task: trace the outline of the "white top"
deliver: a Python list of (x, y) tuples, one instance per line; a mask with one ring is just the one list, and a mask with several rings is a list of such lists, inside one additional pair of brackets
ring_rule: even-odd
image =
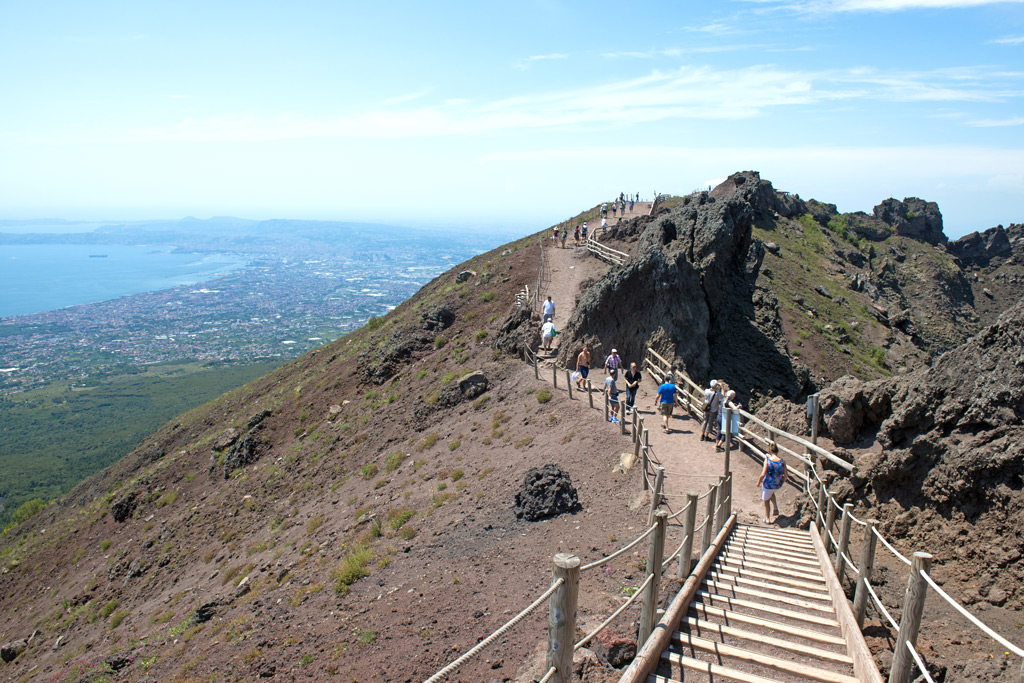
[(553, 302), (549, 300), (544, 302), (543, 307), (543, 313), (546, 315), (553, 315), (555, 311), (555, 306)]
[(552, 337), (554, 330), (554, 325), (550, 320), (542, 325), (542, 336), (547, 337)]

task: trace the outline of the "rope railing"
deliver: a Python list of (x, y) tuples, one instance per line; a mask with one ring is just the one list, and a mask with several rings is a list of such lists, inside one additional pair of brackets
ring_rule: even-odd
[(899, 625), (891, 615), (880, 599), (877, 594), (871, 586), (869, 581), (865, 585), (879, 613), (886, 618), (886, 619), (895, 631), (899, 631)]
[(922, 576), (929, 586), (942, 598), (983, 632), (1009, 651), (1020, 657), (1024, 657), (1024, 649), (1015, 645), (989, 627), (968, 611), (953, 599), (940, 587), (936, 583), (927, 572), (921, 572)]
[(873, 531), (878, 540), (898, 559), (908, 566), (912, 564), (910, 560), (900, 553), (879, 533), (877, 529), (874, 529)]
[(925, 679), (927, 683), (935, 683), (934, 679), (932, 678), (927, 669), (925, 664), (913, 645), (908, 641), (906, 645), (910, 652), (910, 653)]
[(430, 677), (423, 683), (437, 683), (445, 679), (447, 675), (455, 671), (474, 657), (498, 638), (515, 626), (540, 606), (545, 601), (565, 582), (561, 579), (556, 579), (551, 585), (540, 597), (494, 632), (464, 654)]
[(641, 596), (642, 596), (645, 588), (650, 584), (655, 575), (651, 574), (636, 588), (631, 596), (604, 621), (589, 634), (575, 644), (574, 650), (577, 650), (584, 646), (602, 631)]
[(655, 531), (656, 526), (652, 525), (642, 534), (625, 546), (617, 551), (601, 559), (583, 566), (579, 570), (583, 572), (606, 565), (612, 560), (620, 556), (634, 547), (639, 543), (648, 537)]
[(557, 667), (550, 667), (544, 676), (540, 679), (538, 683), (549, 683), (557, 672)]

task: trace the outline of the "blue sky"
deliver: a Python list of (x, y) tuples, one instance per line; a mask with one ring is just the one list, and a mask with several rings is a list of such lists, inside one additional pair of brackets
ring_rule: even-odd
[(0, 218), (132, 219), (222, 215), (516, 226), (536, 230), (622, 191), (686, 193), (740, 170), (756, 169), (779, 189), (837, 204), (841, 211), (866, 210), (888, 197), (917, 196), (940, 203), (949, 236), (1024, 220), (1024, 3), (977, 0), (756, 0), (713, 2), (383, 2), (0, 2)]

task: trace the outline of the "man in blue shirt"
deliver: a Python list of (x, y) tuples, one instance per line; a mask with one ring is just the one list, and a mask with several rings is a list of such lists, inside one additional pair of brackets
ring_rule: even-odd
[(666, 433), (670, 432), (668, 421), (673, 412), (677, 387), (670, 379), (659, 386), (657, 393), (660, 412), (663, 417), (663, 429)]

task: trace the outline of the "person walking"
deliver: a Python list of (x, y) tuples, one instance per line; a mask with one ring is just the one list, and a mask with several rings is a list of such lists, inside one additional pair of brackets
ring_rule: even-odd
[(576, 384), (578, 389), (583, 390), (585, 387), (585, 381), (587, 380), (591, 363), (591, 356), (588, 346), (584, 345), (583, 350), (578, 354), (576, 370), (579, 374)]
[(677, 390), (677, 386), (672, 382), (668, 380), (658, 387), (656, 402), (656, 407), (662, 415), (663, 421), (663, 429), (666, 434), (671, 432), (667, 421), (673, 414)]
[(544, 303), (542, 309), (543, 316), (542, 317), (543, 322), (553, 321), (555, 313), (555, 306), (550, 295)]
[(733, 412), (730, 420), (731, 424), (726, 424), (726, 413), (724, 409), (728, 408), (734, 411), (742, 408), (742, 404), (734, 402), (736, 395), (735, 390), (729, 390), (725, 395), (719, 410), (720, 418), (720, 428), (716, 443), (716, 451), (722, 450), (724, 445), (726, 430), (730, 430), (733, 435), (738, 435), (738, 414)]
[[(717, 380), (712, 380), (710, 387), (712, 389), (710, 399), (705, 401), (708, 407), (705, 413), (705, 421), (702, 434), (702, 439), (711, 440), (718, 425), (718, 415), (724, 396), (720, 390), (721, 383)], [(707, 391), (705, 395), (707, 398)]]
[(552, 343), (555, 332), (555, 326), (551, 320), (546, 320), (542, 326), (542, 341), (544, 350), (549, 351), (552, 349)]
[(563, 227), (561, 231), (560, 239), (561, 243), (561, 248), (564, 249), (565, 247), (567, 236), (567, 228)]
[(703, 413), (704, 417), (701, 435), (701, 441), (707, 440), (711, 438), (711, 434), (717, 415), (717, 407), (719, 403), (715, 401), (719, 385), (718, 380), (712, 379), (708, 388), (704, 390), (704, 396)]
[(618, 373), (618, 369), (622, 366), (622, 361), (618, 354), (617, 349), (613, 348), (610, 354), (606, 359), (604, 366), (604, 368), (612, 377), (616, 377)]
[(584, 243), (587, 241), (588, 230), (588, 226), (586, 222), (584, 222), (581, 229), (581, 237)]
[(580, 226), (576, 225), (574, 229), (574, 237), (575, 247), (578, 248), (580, 241)]
[(619, 400), (618, 398), (619, 392), (616, 382), (616, 378), (614, 374), (609, 374), (605, 379), (604, 383), (606, 392), (608, 397), (609, 409), (609, 422), (618, 423), (619, 420), (616, 416), (618, 412)]
[(632, 362), (629, 369), (625, 372), (624, 377), (626, 384), (626, 414), (630, 414), (635, 408), (635, 402), (636, 396), (642, 377), (636, 363)]
[(772, 440), (769, 445), (762, 471), (757, 483), (761, 488), (761, 494), (764, 507), (764, 514), (763, 523), (770, 524), (772, 520), (769, 507), (774, 506), (774, 514), (776, 521), (780, 513), (775, 492), (781, 488), (785, 481), (787, 474), (786, 466), (778, 452), (778, 445)]

